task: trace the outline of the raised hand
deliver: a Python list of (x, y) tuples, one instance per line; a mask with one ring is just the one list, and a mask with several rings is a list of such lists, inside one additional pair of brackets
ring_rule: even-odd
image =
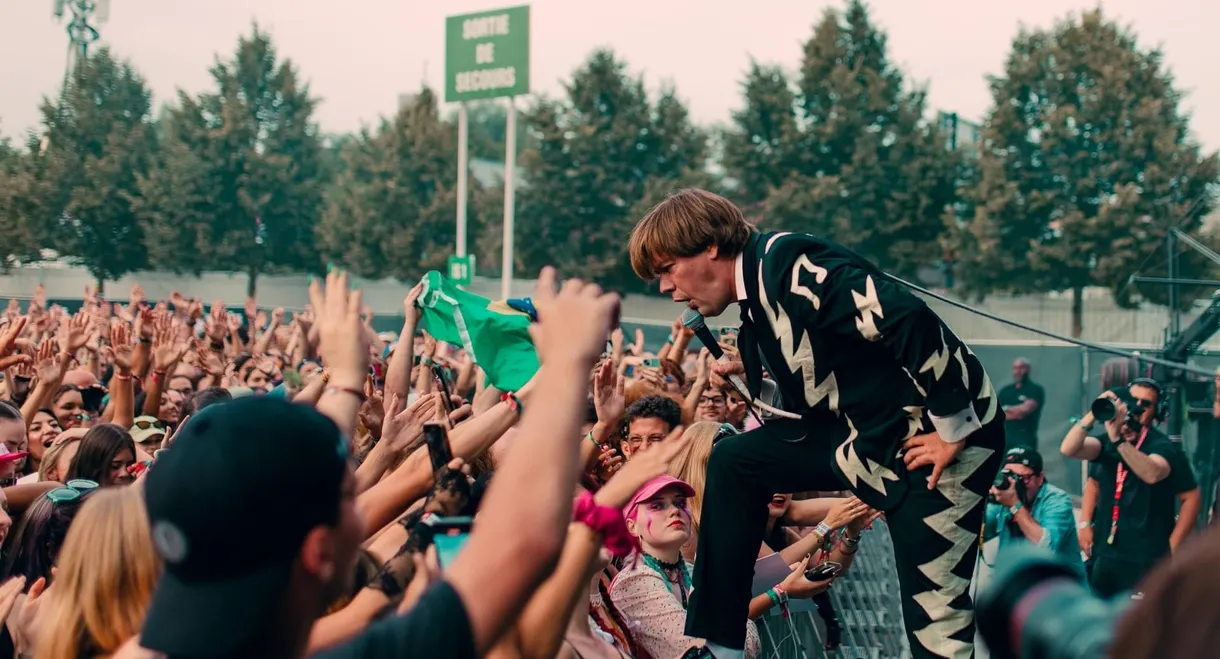
[(174, 334), (172, 324), (165, 318), (163, 322), (159, 322), (154, 337), (152, 353), (154, 371), (166, 373), (175, 366), (185, 353), (188, 347), (186, 342), (178, 341)]
[(620, 299), (616, 294), (604, 294), (599, 286), (570, 278), (557, 291), (556, 276), (553, 268), (543, 268), (538, 279), (533, 300), (538, 316), (538, 322), (531, 325), (529, 329), (541, 361), (575, 361), (583, 372), (587, 372), (604, 351), (606, 335), (619, 323)]
[(212, 305), (206, 325), (205, 333), (213, 343), (222, 343), (227, 335), (228, 331), (227, 313), (222, 302), (218, 300)]
[(110, 346), (106, 349), (106, 353), (113, 362), (117, 372), (124, 374), (129, 373), (131, 369), (134, 351), (134, 347), (132, 343), (132, 331), (126, 323), (119, 323), (110, 329)]
[(36, 375), (40, 382), (52, 382), (60, 380), (64, 374), (64, 368), (60, 360), (54, 343), (50, 339), (45, 339), (38, 347), (36, 355)]
[(62, 348), (67, 352), (73, 355), (88, 342), (89, 334), (89, 318), (87, 312), (81, 311), (60, 324), (59, 340)]
[(338, 386), (360, 389), (364, 384), (368, 371), (369, 355), (369, 339), (361, 321), (362, 297), (360, 290), (349, 291), (347, 274), (333, 272), (327, 275), (325, 288), (317, 278), (310, 284), (310, 301), (318, 316), (317, 321), (319, 332), (319, 351), (326, 363), (332, 383)]
[(607, 359), (600, 364), (595, 375), (593, 385), (593, 396), (598, 422), (608, 426), (615, 424), (622, 419), (625, 412), (625, 398), (624, 394), (625, 378), (619, 377), (612, 361)]
[(136, 309), (134, 315), (134, 335), (144, 341), (151, 341), (155, 331), (155, 317), (152, 310), (146, 306)]
[(420, 282), (413, 286), (403, 300), (404, 314), (405, 319), (404, 324), (408, 323), (413, 326), (417, 325), (421, 311), (418, 305), (418, 299), (423, 291), (423, 282)]
[(0, 337), (0, 370), (9, 368), (15, 365), (29, 363), (33, 360), (27, 355), (15, 354), (17, 341), (27, 324), (28, 320), (25, 316), (18, 316), (15, 320), (11, 321), (6, 331)]

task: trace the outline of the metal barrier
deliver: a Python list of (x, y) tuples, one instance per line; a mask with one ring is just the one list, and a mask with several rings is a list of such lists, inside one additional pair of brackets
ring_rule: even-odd
[(872, 531), (867, 532), (856, 557), (849, 570), (835, 581), (829, 592), (842, 629), (841, 644), (836, 650), (828, 652), (823, 648), (826, 637), (825, 626), (817, 613), (795, 613), (787, 621), (777, 612), (768, 614), (758, 621), (764, 659), (894, 659), (910, 656), (903, 627), (899, 590), (890, 535), (883, 521), (877, 520)]

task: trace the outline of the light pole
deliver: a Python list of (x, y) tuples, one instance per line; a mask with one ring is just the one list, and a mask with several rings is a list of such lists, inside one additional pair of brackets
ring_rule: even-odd
[[(101, 37), (95, 26), (105, 23), (108, 18), (109, 0), (53, 0), (53, 12), (56, 19), (64, 19), (65, 9), (69, 11), (71, 15), (66, 28), (70, 40), (65, 75), (65, 80), (71, 73), (87, 56), (89, 47)], [(94, 19), (95, 23), (91, 24), (89, 19)]]

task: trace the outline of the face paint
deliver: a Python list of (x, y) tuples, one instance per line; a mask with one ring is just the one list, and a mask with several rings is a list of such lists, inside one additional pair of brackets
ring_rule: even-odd
[(680, 492), (669, 491), (639, 505), (636, 513), (637, 517), (635, 525), (640, 540), (647, 547), (662, 549), (670, 549), (681, 546), (690, 538), (692, 525), (686, 498)]

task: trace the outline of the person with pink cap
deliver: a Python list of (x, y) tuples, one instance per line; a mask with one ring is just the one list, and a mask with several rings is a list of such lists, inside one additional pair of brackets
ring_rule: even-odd
[[(638, 490), (623, 509), (628, 531), (639, 543), (639, 551), (632, 555), (611, 584), (609, 594), (614, 607), (624, 618), (634, 641), (654, 659), (678, 659), (693, 647), (703, 647), (704, 640), (685, 636), (686, 612), (692, 589), (692, 565), (681, 556), (681, 548), (691, 537), (693, 522), (687, 500), (696, 494), (692, 485), (668, 475), (661, 475), (651, 480)], [(804, 578), (807, 556), (785, 581), (768, 592), (752, 599), (750, 607), (750, 618), (759, 617), (777, 603), (784, 607), (788, 599), (811, 597), (827, 588), (830, 581), (812, 582)], [(757, 629), (752, 620), (743, 620), (746, 630), (746, 657), (757, 657), (762, 650)]]

